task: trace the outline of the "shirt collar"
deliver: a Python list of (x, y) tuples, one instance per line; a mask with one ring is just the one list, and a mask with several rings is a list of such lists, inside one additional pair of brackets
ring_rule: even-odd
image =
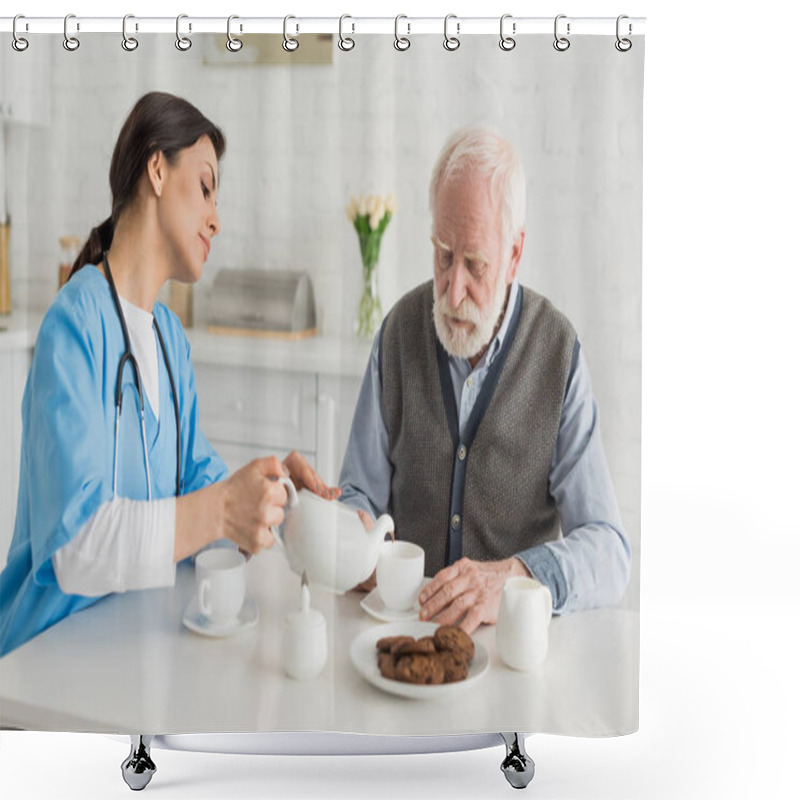
[[(515, 277), (511, 284), (502, 322), (498, 331), (488, 347), (484, 355), (474, 369), (479, 370), (490, 365), (501, 349), (508, 330), (519, 291), (519, 280)], [(450, 361), (468, 374), (473, 371), (468, 359), (449, 356)]]
[(137, 324), (144, 327), (153, 325), (153, 314), (137, 306), (119, 295), (120, 304), (124, 313), (126, 320), (133, 320), (133, 324)]

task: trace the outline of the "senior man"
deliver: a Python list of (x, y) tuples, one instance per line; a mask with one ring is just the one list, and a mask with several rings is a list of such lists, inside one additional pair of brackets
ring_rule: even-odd
[(394, 516), (398, 538), (421, 544), (426, 554), (426, 574), (435, 576), (420, 594), (420, 618), (460, 626), (470, 633), (483, 623), (495, 624), (506, 577), (530, 574), (550, 589), (555, 613), (618, 603), (630, 573), (630, 552), (603, 449), (588, 368), (573, 326), (546, 298), (518, 284), (517, 273), (525, 238), (525, 175), (519, 157), (509, 143), (491, 130), (473, 127), (456, 133), (446, 144), (434, 168), (430, 186), (434, 278), (406, 294), (388, 314), (374, 342), (358, 400), (340, 479), (343, 501), (360, 509), (363, 521), (386, 511)]

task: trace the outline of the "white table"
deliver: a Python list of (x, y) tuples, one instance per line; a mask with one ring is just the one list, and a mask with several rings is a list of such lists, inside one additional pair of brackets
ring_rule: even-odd
[(118, 594), (66, 619), (0, 660), (0, 726), (26, 729), (151, 734), (277, 731), (328, 731), (409, 736), (511, 731), (550, 732), (597, 736), (630, 732), (638, 727), (639, 614), (612, 608), (552, 618), (549, 651), (545, 664), (532, 673), (517, 673), (504, 666), (495, 652), (494, 627), (484, 626), (473, 637), (489, 650), (491, 664), (487, 673), (462, 693), (432, 702), (405, 699), (382, 692), (365, 681), (350, 663), (349, 646), (354, 637), (369, 626), (379, 624), (360, 609), (361, 593), (338, 596), (312, 586), (312, 604), (324, 614), (328, 622), (329, 658), (324, 673), (312, 682), (294, 682), (283, 673), (279, 660), (284, 614), (299, 604), (300, 584), (280, 552), (265, 552), (247, 564), (248, 595), (257, 599), (260, 609), (259, 624), (230, 638), (212, 639), (191, 633), (180, 621), (193, 590), (193, 567), (180, 564), (175, 588)]

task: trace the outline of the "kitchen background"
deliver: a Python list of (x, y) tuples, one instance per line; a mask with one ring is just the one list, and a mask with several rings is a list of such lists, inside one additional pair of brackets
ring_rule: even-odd
[[(569, 52), (555, 53), (551, 37), (530, 37), (511, 53), (499, 51), (496, 37), (470, 37), (457, 52), (445, 52), (440, 37), (416, 37), (409, 53), (396, 53), (388, 37), (357, 36), (354, 51), (342, 53), (329, 38), (290, 55), (247, 44), (239, 55), (224, 51), (224, 39), (197, 41), (189, 52), (178, 53), (171, 35), (143, 36), (139, 50), (120, 56), (120, 36), (91, 35), (74, 54), (63, 51), (59, 37), (35, 38), (24, 55), (2, 47), (0, 214), (10, 217), (9, 270), (13, 313), (0, 318), (0, 328), (34, 327), (56, 292), (61, 236), (85, 237), (109, 213), (108, 166), (119, 127), (136, 99), (151, 88), (172, 91), (192, 101), (225, 131), (229, 147), (222, 162), (219, 205), (222, 233), (214, 242), (204, 276), (194, 289), (193, 354), (204, 363), (212, 392), (224, 390), (219, 371), (246, 368), (256, 347), (258, 364), (269, 370), (271, 349), (286, 357), (286, 343), (226, 341), (221, 347), (236, 348), (238, 365), (201, 335), (214, 306), (213, 279), (222, 267), (305, 270), (313, 281), (320, 341), (350, 365), (342, 382), (327, 385), (336, 411), (326, 418), (336, 429), (327, 457), (337, 474), (367, 349), (355, 339), (354, 325), (362, 284), (357, 238), (344, 213), (350, 195), (395, 193), (398, 209), (383, 239), (377, 278), (384, 310), (432, 273), (428, 183), (434, 160), (448, 135), (463, 124), (488, 123), (509, 138), (521, 153), (528, 177), (527, 232), (520, 281), (549, 297), (573, 322), (586, 352), (599, 405), (605, 446), (637, 564), (626, 604), (638, 608), (641, 411), (641, 72), (631, 61), (643, 58), (643, 46), (620, 58), (606, 37), (575, 37)], [(320, 402), (326, 369), (316, 366), (313, 381), (294, 391), (293, 373), (261, 394), (257, 378), (239, 381), (247, 396), (230, 402), (261, 407), (265, 416), (285, 408), (292, 435), (265, 437), (279, 448), (316, 425), (306, 450), (320, 453)], [(11, 361), (1, 337), (3, 484), (15, 486), (19, 452), (13, 446), (26, 367)], [(2, 561), (8, 545), (15, 495), (7, 487), (2, 500)], [(219, 427), (226, 407), (201, 393), (200, 407), (208, 406), (203, 426)], [(312, 51), (320, 63), (301, 63), (297, 56)]]

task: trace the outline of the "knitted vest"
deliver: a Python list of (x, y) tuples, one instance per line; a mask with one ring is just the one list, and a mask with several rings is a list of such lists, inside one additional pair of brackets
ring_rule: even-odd
[(536, 544), (559, 538), (560, 528), (555, 502), (549, 492), (549, 475), (576, 338), (570, 322), (545, 298), (526, 288), (519, 292), (506, 337), (489, 370), (462, 439), (459, 435), (456, 407), (447, 356), (436, 335), (432, 316), (433, 288), (431, 280), (405, 295), (394, 307), (385, 321), (381, 344), (382, 395), (392, 469), (390, 507), (398, 538), (415, 542), (426, 549), (425, 573), (430, 576), (462, 556), (478, 560), (501, 560)]

